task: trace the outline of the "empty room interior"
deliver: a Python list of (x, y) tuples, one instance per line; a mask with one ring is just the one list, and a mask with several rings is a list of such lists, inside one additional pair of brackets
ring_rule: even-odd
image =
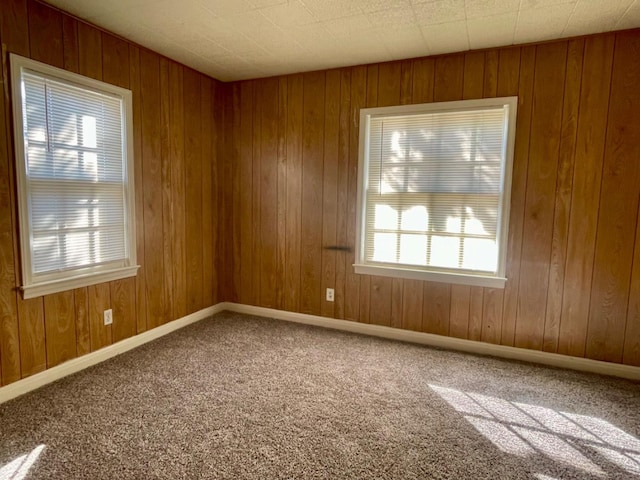
[(46, 479), (587, 479), (640, 479), (640, 0), (0, 0), (1, 81), (0, 114), (0, 480)]

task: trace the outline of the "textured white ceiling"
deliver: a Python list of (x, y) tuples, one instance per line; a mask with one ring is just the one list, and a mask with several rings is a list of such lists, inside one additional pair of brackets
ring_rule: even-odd
[(108, 0), (47, 0), (50, 4), (223, 81), (253, 78), (320, 69), (545, 40), (606, 31), (640, 27), (640, 0)]

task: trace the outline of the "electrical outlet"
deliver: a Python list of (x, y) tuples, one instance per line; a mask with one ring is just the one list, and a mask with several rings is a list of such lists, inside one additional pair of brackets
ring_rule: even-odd
[(113, 316), (112, 309), (108, 309), (104, 311), (104, 325), (111, 325), (113, 322)]
[(334, 289), (330, 288), (327, 288), (326, 291), (326, 301), (333, 302), (334, 300)]

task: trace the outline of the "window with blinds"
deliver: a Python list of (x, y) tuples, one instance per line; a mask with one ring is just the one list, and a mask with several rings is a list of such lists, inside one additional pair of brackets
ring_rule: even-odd
[(131, 95), (129, 91), (20, 57), (11, 55), (12, 74), (22, 254), (23, 288), (25, 298), (134, 275), (137, 268), (135, 264), (132, 157), (131, 150)]
[(361, 110), (359, 202), (356, 272), (497, 287), (504, 287), (504, 276), (510, 190), (517, 98), (503, 98), (368, 109)]

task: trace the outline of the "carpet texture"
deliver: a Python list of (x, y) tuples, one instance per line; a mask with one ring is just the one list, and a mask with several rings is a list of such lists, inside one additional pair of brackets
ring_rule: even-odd
[(243, 479), (299, 478), (304, 479), (640, 479), (640, 385), (628, 381), (455, 352), (225, 312), (0, 406), (0, 479), (187, 479), (208, 478)]

